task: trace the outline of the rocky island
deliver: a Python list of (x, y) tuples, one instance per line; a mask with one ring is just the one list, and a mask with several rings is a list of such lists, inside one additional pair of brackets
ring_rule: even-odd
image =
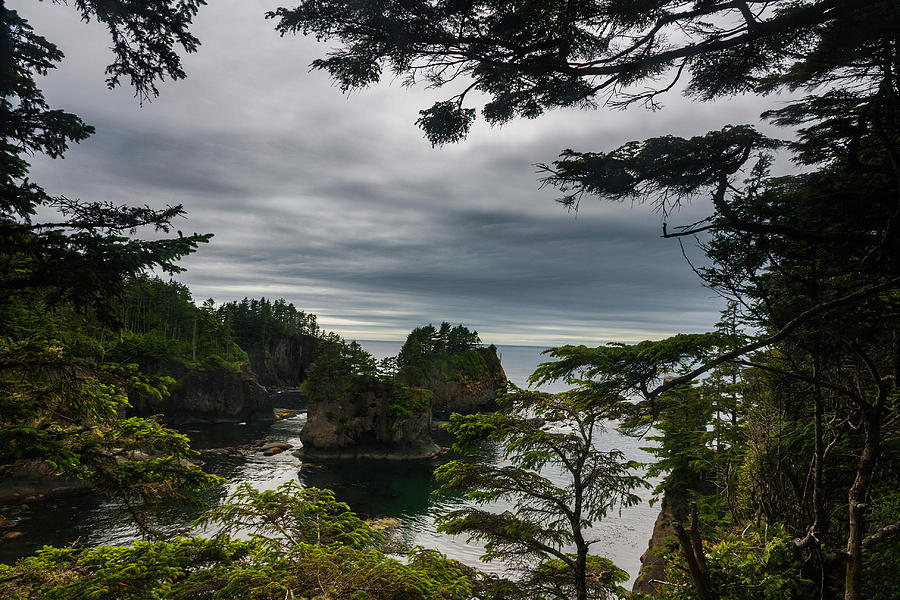
[(439, 330), (430, 325), (412, 331), (397, 357), (377, 362), (355, 342), (348, 343), (335, 337), (322, 342), (319, 353), (302, 388), (310, 401), (307, 423), (301, 435), (304, 446), (301, 455), (305, 457), (332, 458), (420, 459), (435, 456), (440, 450), (431, 437), (432, 419), (454, 412), (469, 412), (494, 408), (495, 391), (506, 379), (494, 346), (481, 347), (477, 334), (460, 325), (454, 328), (445, 322)]

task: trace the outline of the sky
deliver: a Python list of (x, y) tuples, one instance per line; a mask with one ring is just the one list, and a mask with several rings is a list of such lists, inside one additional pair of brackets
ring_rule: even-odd
[[(263, 14), (286, 1), (217, 0), (202, 8), (192, 30), (202, 43), (197, 53), (184, 56), (185, 80), (161, 84), (159, 97), (141, 105), (127, 86), (111, 91), (105, 87), (104, 67), (111, 61), (108, 34), (95, 23), (83, 24), (70, 6), (31, 0), (6, 2), (67, 55), (61, 66), (40, 82), (51, 105), (79, 115), (98, 130), (94, 136), (69, 150), (64, 160), (34, 157), (31, 178), (55, 195), (158, 207), (182, 203), (188, 216), (174, 224), (183, 232), (215, 233), (211, 242), (181, 262), (187, 270), (176, 277), (201, 301), (209, 297), (221, 302), (250, 297), (282, 298), (317, 316), (320, 326), (352, 339), (398, 340), (414, 327), (445, 320), (477, 329), (485, 343), (551, 346), (657, 339), (680, 332), (709, 331), (717, 319), (722, 302), (699, 282), (675, 240), (661, 239), (661, 216), (647, 207), (586, 198), (576, 215), (555, 202), (558, 192), (540, 186), (534, 164), (553, 161), (561, 150), (606, 151), (631, 140), (670, 134), (690, 137), (728, 124), (759, 123), (759, 113), (785, 100), (747, 96), (702, 105), (673, 92), (664, 98), (663, 110), (561, 110), (494, 129), (479, 121), (466, 141), (433, 149), (415, 124), (419, 110), (451, 95), (447, 91), (404, 87), (390, 76), (374, 87), (344, 96), (322, 72), (310, 72), (309, 64), (333, 46), (298, 36), (280, 37)], [(708, 214), (702, 201), (676, 217), (688, 223)], [(703, 261), (699, 251), (689, 245), (691, 260)]]

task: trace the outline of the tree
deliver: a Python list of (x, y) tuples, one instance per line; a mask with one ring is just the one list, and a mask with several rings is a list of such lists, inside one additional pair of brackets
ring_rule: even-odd
[[(39, 152), (53, 158), (62, 158), (70, 144), (85, 140), (95, 130), (75, 115), (50, 108), (36, 80), (54, 67), (64, 56), (54, 44), (36, 33), (26, 20), (0, 2), (0, 165), (0, 300), (6, 303), (11, 295), (38, 289), (53, 299), (73, 301), (80, 306), (103, 309), (105, 299), (120, 292), (126, 278), (155, 267), (171, 274), (182, 270), (175, 262), (212, 237), (207, 234), (143, 240), (128, 236), (141, 228), (170, 234), (173, 220), (185, 214), (180, 205), (155, 210), (149, 206), (121, 206), (103, 201), (86, 201), (48, 194), (41, 186), (30, 180), (28, 156)], [(179, 45), (187, 52), (195, 51), (199, 42), (187, 29), (203, 0), (171, 0), (139, 5), (117, 1), (80, 0), (74, 5), (85, 21), (95, 19), (107, 26), (112, 37), (115, 60), (107, 69), (109, 87), (115, 87), (126, 77), (142, 101), (158, 94), (156, 83), (165, 78), (184, 78), (175, 46)], [(46, 221), (37, 221), (38, 209), (58, 215)]]
[(376, 360), (355, 341), (348, 342), (333, 333), (320, 340), (315, 358), (301, 387), (304, 394), (313, 402), (328, 401), (355, 395), (379, 381), (378, 366)]
[(431, 324), (413, 329), (408, 335), (397, 357), (397, 363), (399, 367), (418, 366), (437, 356), (441, 356), (464, 352), (477, 348), (482, 343), (476, 331), (472, 331), (460, 324), (454, 327), (444, 320), (438, 329)]
[[(690, 96), (703, 101), (747, 92), (806, 91), (807, 95), (763, 116), (777, 125), (798, 128), (795, 139), (787, 143), (767, 138), (749, 125), (730, 126), (688, 139), (669, 136), (633, 142), (607, 152), (564, 151), (555, 163), (543, 166), (544, 181), (562, 191), (561, 203), (575, 209), (588, 196), (650, 203), (663, 214), (663, 236), (681, 238), (700, 235), (713, 266), (700, 272), (706, 284), (737, 303), (743, 320), (761, 334), (716, 354), (684, 349), (682, 364), (690, 366), (668, 380), (646, 365), (659, 347), (645, 347), (645, 356), (610, 347), (592, 353), (572, 348), (560, 349), (562, 361), (590, 370), (620, 359), (632, 361), (629, 377), (605, 378), (606, 384), (631, 387), (651, 419), (661, 394), (716, 368), (740, 363), (769, 373), (777, 385), (765, 394), (778, 394), (788, 382), (805, 387), (795, 416), (813, 423), (812, 431), (794, 435), (809, 441), (813, 520), (797, 539), (799, 550), (831, 555), (839, 540), (828, 535), (826, 497), (845, 496), (846, 550), (836, 550), (834, 564), (845, 564), (844, 598), (861, 598), (864, 547), (900, 530), (891, 526), (867, 534), (866, 509), (879, 464), (893, 459), (884, 438), (896, 414), (900, 328), (896, 302), (900, 268), (900, 76), (898, 72), (900, 9), (895, 2), (838, 0), (626, 3), (595, 0), (532, 2), (369, 2), (337, 0), (305, 3), (271, 12), (281, 33), (302, 32), (337, 41), (340, 46), (312, 66), (329, 72), (345, 91), (377, 82), (385, 68), (413, 83), (420, 79), (437, 88), (456, 81), (464, 90), (420, 113), (419, 124), (434, 145), (463, 139), (477, 115), (465, 104), (472, 89), (488, 98), (481, 115), (492, 124), (518, 117), (534, 118), (552, 107), (643, 104), (657, 108), (661, 95), (681, 82)], [(833, 444), (848, 444), (855, 463), (851, 480), (846, 486), (825, 472)], [(711, 215), (693, 224), (669, 226), (680, 205), (699, 199), (710, 201)], [(787, 152), (806, 172), (777, 178), (770, 174), (775, 152)]]
[[(470, 506), (440, 517), (439, 530), (453, 534), (465, 534), (485, 542), (485, 560), (500, 559), (522, 568), (526, 574), (522, 583), (533, 597), (579, 598), (605, 598), (613, 595), (624, 573), (607, 560), (589, 553), (598, 540), (585, 539), (587, 529), (614, 509), (632, 505), (640, 500), (633, 490), (647, 484), (632, 472), (637, 463), (625, 460), (621, 451), (599, 451), (595, 445), (602, 430), (601, 422), (611, 416), (620, 402), (584, 391), (555, 395), (517, 390), (500, 400), (501, 409), (493, 414), (452, 415), (448, 430), (456, 436), (454, 451), (469, 454), (485, 442), (500, 443), (505, 461), (495, 465), (456, 459), (438, 468), (435, 474), (443, 493), (461, 491), (479, 505), (499, 500), (512, 503), (513, 508), (501, 513)], [(547, 473), (560, 471), (564, 483), (555, 483)]]
[[(153, 268), (173, 274), (181, 270), (176, 261), (210, 239), (210, 235), (171, 236), (174, 220), (184, 214), (182, 207), (119, 206), (103, 200), (87, 201), (52, 195), (29, 179), (29, 157), (37, 153), (61, 159), (70, 145), (86, 139), (95, 130), (75, 115), (50, 107), (37, 81), (64, 58), (55, 44), (36, 33), (27, 21), (0, 1), (0, 380), (3, 384), (0, 396), (0, 477), (29, 462), (40, 461), (53, 474), (88, 479), (97, 489), (122, 499), (148, 533), (153, 533), (140, 508), (165, 498), (192, 499), (195, 491), (219, 481), (185, 461), (192, 455), (187, 438), (148, 419), (121, 419), (131, 400), (165, 397), (171, 379), (145, 376), (127, 364), (100, 364), (64, 334), (79, 332), (98, 316), (105, 327), (121, 326), (117, 307), (128, 305), (122, 298), (129, 280)], [(108, 27), (115, 61), (107, 69), (109, 88), (127, 79), (141, 101), (155, 97), (159, 80), (184, 77), (176, 47), (192, 53), (199, 42), (188, 30), (202, 0), (167, 0), (149, 3), (96, 0), (76, 0), (72, 5), (85, 21), (96, 19)], [(138, 231), (149, 231), (148, 240), (135, 237)], [(147, 315), (139, 308), (131, 317)], [(50, 328), (63, 322), (68, 328)]]
[[(516, 117), (535, 118), (547, 109), (563, 106), (595, 107), (600, 101), (619, 106), (640, 102), (655, 107), (659, 95), (673, 88), (682, 76), (690, 76), (685, 89), (696, 98), (705, 100), (748, 91), (769, 92), (784, 86), (801, 87), (825, 82), (866, 80), (868, 90), (878, 89), (883, 56), (873, 60), (873, 49), (880, 53), (882, 41), (889, 43), (896, 29), (897, 10), (894, 3), (882, 0), (856, 2), (837, 0), (695, 3), (682, 0), (646, 3), (621, 3), (596, 0), (529, 2), (484, 1), (418, 2), (387, 1), (375, 4), (358, 0), (307, 1), (268, 13), (282, 34), (299, 32), (338, 41), (342, 45), (312, 65), (329, 72), (344, 91), (366, 86), (379, 80), (385, 68), (413, 83), (422, 80), (437, 88), (462, 78), (466, 86), (462, 92), (423, 111), (419, 123), (434, 143), (457, 141), (465, 135), (475, 117), (475, 110), (463, 106), (469, 92), (476, 90), (488, 97), (481, 116), (494, 125)], [(631, 91), (641, 83), (652, 87), (640, 92)]]

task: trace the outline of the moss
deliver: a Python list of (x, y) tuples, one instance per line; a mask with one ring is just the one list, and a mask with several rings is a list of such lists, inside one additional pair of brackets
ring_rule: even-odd
[(200, 371), (226, 373), (236, 373), (240, 372), (240, 368), (239, 364), (226, 361), (217, 355), (210, 355), (205, 357), (198, 363), (194, 363), (191, 367), (192, 371)]
[(388, 409), (388, 415), (395, 419), (408, 417), (413, 414), (422, 412), (429, 409), (433, 394), (431, 390), (400, 385), (396, 390)]

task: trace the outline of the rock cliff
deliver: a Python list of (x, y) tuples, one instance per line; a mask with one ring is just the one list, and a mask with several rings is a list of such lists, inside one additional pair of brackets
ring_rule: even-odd
[(91, 487), (89, 483), (83, 480), (68, 479), (54, 475), (52, 469), (40, 460), (31, 460), (14, 471), (0, 482), (0, 505), (15, 505), (23, 503), (90, 493)]
[(454, 412), (466, 414), (494, 410), (498, 407), (495, 402), (497, 388), (507, 381), (495, 346), (491, 346), (435, 357), (419, 369), (406, 371), (407, 381), (412, 385), (433, 391), (432, 408), (434, 419), (446, 419)]
[[(445, 418), (454, 412), (471, 412), (496, 409), (495, 391), (506, 379), (495, 347), (473, 347), (478, 337), (461, 326), (454, 329), (444, 322), (440, 330), (430, 326), (413, 330), (396, 360), (397, 369), (384, 368), (390, 361), (379, 363), (356, 342), (347, 342), (337, 337), (322, 341), (302, 389), (311, 402), (307, 423), (301, 435), (304, 446), (302, 455), (341, 458), (387, 458), (398, 459), (423, 458), (435, 455), (440, 449), (431, 438), (433, 416)], [(461, 348), (451, 352), (446, 348)], [(436, 340), (441, 342), (436, 350)]]
[(667, 540), (671, 540), (675, 535), (674, 523), (683, 519), (683, 509), (677, 514), (672, 502), (664, 497), (660, 512), (655, 522), (651, 537), (648, 542), (648, 548), (641, 556), (641, 568), (632, 588), (632, 592), (654, 595), (660, 593), (659, 584), (666, 582), (665, 561), (661, 555), (666, 550)]
[(250, 367), (260, 384), (267, 387), (295, 387), (300, 385), (306, 377), (306, 373), (313, 361), (317, 346), (318, 339), (310, 335), (296, 335), (274, 334), (247, 350), (249, 358)]
[(401, 389), (391, 383), (377, 383), (366, 389), (357, 390), (336, 399), (315, 402), (308, 410), (308, 421), (301, 434), (303, 445), (302, 457), (351, 458), (408, 459), (425, 458), (436, 455), (440, 449), (431, 439), (431, 394), (426, 390)]
[(219, 423), (276, 420), (271, 399), (265, 388), (258, 383), (248, 364), (244, 363), (237, 373), (226, 369), (208, 370), (189, 370), (178, 378), (176, 383), (170, 387), (170, 396), (158, 402), (133, 402), (133, 414), (144, 416), (162, 414), (168, 424), (203, 423)]

